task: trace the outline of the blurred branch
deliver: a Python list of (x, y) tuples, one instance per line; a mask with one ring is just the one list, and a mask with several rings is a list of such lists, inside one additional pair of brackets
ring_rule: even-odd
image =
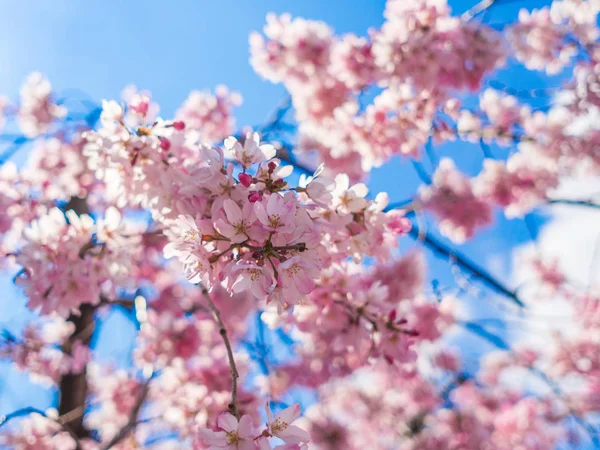
[(511, 348), (506, 341), (499, 336), (490, 332), (482, 326), (478, 324), (471, 321), (457, 321), (456, 323), (462, 327), (466, 330), (485, 340), (489, 343), (498, 348), (504, 350), (508, 350)]
[[(600, 439), (598, 435), (598, 430), (588, 422), (570, 409), (569, 408), (569, 413), (580, 426), (586, 431), (590, 438), (596, 449), (600, 448)], [(562, 390), (558, 384), (549, 377), (546, 373), (539, 369), (531, 367), (529, 371), (539, 377), (542, 381), (546, 383), (556, 396), (560, 398), (564, 397)]]
[[(418, 241), (431, 250), (435, 255), (446, 257), (462, 269), (467, 271), (486, 285), (493, 290), (508, 298), (514, 303), (522, 308), (526, 305), (518, 298), (516, 291), (511, 290), (505, 286), (497, 279), (484, 269), (438, 239), (428, 232), (422, 232), (419, 228), (418, 224), (413, 220), (409, 236)], [(291, 156), (287, 147), (284, 147), (284, 152), (278, 152), (278, 157), (292, 165), (301, 172), (305, 174), (312, 175), (313, 169), (299, 163)], [(396, 209), (410, 206), (413, 200), (409, 200), (391, 204), (383, 211), (387, 212)]]
[(428, 174), (423, 166), (420, 162), (413, 159), (410, 159), (412, 165), (417, 174), (423, 183), (427, 184), (431, 184), (432, 182), (430, 175)]
[[(64, 423), (79, 437), (89, 437), (89, 431), (83, 426), (83, 414), (76, 415), (74, 416), (70, 414), (72, 411), (84, 409), (88, 391), (87, 376), (87, 365), (80, 373), (74, 374), (70, 373), (62, 376), (59, 385), (59, 415), (70, 418)], [(89, 346), (94, 328), (95, 328), (94, 309), (92, 305), (87, 304), (80, 307), (80, 315), (71, 315), (67, 320), (75, 325), (75, 330), (72, 336), (81, 336), (82, 345)]]
[(585, 200), (563, 199), (549, 199), (547, 203), (550, 204), (560, 204), (573, 206), (590, 207), (588, 208), (600, 209), (600, 204), (596, 203), (591, 200)]
[(493, 6), (496, 0), (482, 0), (470, 9), (462, 14), (461, 19), (465, 21), (469, 21), (473, 19), (477, 15), (483, 12), (489, 8)]
[(15, 411), (6, 415), (0, 416), (0, 428), (6, 424), (13, 419), (29, 415), (33, 413), (36, 413), (46, 417), (46, 413), (36, 408), (31, 407), (27, 407)]
[[(468, 331), (478, 336), (500, 349), (507, 351), (511, 349), (504, 339), (490, 332), (480, 325), (469, 321), (459, 321), (456, 323)], [(576, 413), (569, 409), (569, 414), (587, 433), (595, 448), (600, 448), (600, 440), (597, 429), (583, 418)], [(558, 384), (548, 377), (546, 373), (541, 370), (534, 367), (529, 367), (529, 371), (541, 379), (552, 391), (558, 398), (563, 399), (565, 395)]]
[(487, 286), (505, 297), (521, 308), (525, 307), (524, 303), (518, 298), (516, 291), (510, 290), (496, 278), (484, 269), (459, 252), (447, 245), (427, 231), (421, 231), (417, 223), (412, 220), (412, 227), (409, 233), (410, 237), (420, 242), (438, 256), (446, 257), (460, 268), (467, 271)]
[(6, 424), (13, 419), (30, 415), (31, 414), (38, 414), (56, 423), (61, 426), (61, 428), (71, 436), (75, 442), (75, 450), (82, 450), (79, 440), (79, 438), (75, 433), (62, 418), (62, 416), (58, 418), (53, 418), (48, 416), (45, 412), (33, 407), (27, 407), (15, 411), (7, 415), (0, 416), (0, 428)]
[(137, 419), (141, 409), (146, 399), (149, 392), (149, 385), (152, 378), (151, 376), (146, 382), (141, 385), (141, 392), (135, 404), (130, 413), (128, 421), (108, 443), (102, 450), (108, 450), (120, 443), (123, 439), (127, 437), (131, 430), (139, 423)]
[(267, 121), (261, 125), (255, 127), (256, 131), (263, 134), (278, 128), (282, 122), (285, 116), (292, 106), (292, 100), (290, 95), (287, 95), (276, 109), (271, 115)]
[(492, 8), (492, 7), (501, 3), (505, 4), (515, 2), (520, 2), (524, 0), (481, 0), (470, 9), (465, 12), (461, 15), (461, 19), (465, 21), (470, 21), (476, 16), (487, 11)]
[(3, 151), (0, 155), (0, 165), (2, 165), (8, 161), (18, 150), (22, 148), (25, 143), (29, 140), (23, 136), (17, 136), (14, 140), (9, 148)]
[[(72, 411), (79, 410), (84, 410), (88, 391), (87, 374), (87, 366), (85, 366), (81, 372), (76, 374), (69, 373), (62, 376), (59, 385), (59, 405), (58, 409), (59, 415), (68, 417), (65, 425), (72, 429), (75, 435), (79, 437), (88, 437), (90, 433), (85, 427), (83, 423), (83, 414), (72, 416), (68, 416)], [(67, 320), (75, 325), (75, 329), (71, 336), (74, 337), (70, 341), (77, 337), (83, 345), (89, 346), (95, 326), (95, 307), (89, 304), (83, 304), (80, 309), (79, 314), (71, 314)], [(89, 213), (89, 208), (85, 198), (77, 197), (72, 197), (65, 206), (65, 210), (73, 210), (76, 214), (80, 215)], [(64, 350), (71, 350), (67, 348)]]

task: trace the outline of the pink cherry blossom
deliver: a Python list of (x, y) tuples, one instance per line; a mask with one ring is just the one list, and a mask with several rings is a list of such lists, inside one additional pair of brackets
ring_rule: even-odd
[(246, 137), (243, 144), (233, 137), (225, 139), (226, 156), (236, 160), (245, 168), (256, 163), (267, 161), (274, 157), (276, 152), (275, 148), (269, 144), (260, 144), (260, 138), (258, 133), (247, 133)]
[(224, 412), (218, 418), (217, 424), (220, 431), (213, 431), (205, 429), (200, 429), (200, 438), (204, 444), (208, 445), (209, 449), (240, 450), (247, 450), (255, 448), (253, 440), (252, 423), (250, 416), (245, 415), (238, 421), (231, 413)]
[(297, 426), (292, 423), (299, 417), (301, 412), (299, 404), (295, 404), (284, 409), (274, 416), (273, 415), (270, 408), (269, 402), (268, 401), (266, 407), (268, 423), (267, 424), (267, 429), (268, 433), (281, 439), (288, 444), (298, 444), (307, 442), (310, 438), (309, 434)]

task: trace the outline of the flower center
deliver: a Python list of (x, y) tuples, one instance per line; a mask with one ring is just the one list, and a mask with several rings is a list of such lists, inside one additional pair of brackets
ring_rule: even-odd
[(243, 220), (233, 225), (235, 229), (238, 233), (244, 234), (248, 231), (248, 227), (246, 223)]
[(273, 434), (275, 434), (285, 430), (288, 427), (289, 423), (285, 422), (278, 418), (277, 417), (271, 425), (271, 430)]
[(240, 440), (239, 436), (237, 432), (238, 431), (228, 431), (230, 432), (226, 432), (227, 440), (227, 444), (230, 445), (238, 443)]
[(191, 229), (184, 231), (184, 235), (183, 237), (185, 241), (189, 242), (193, 241), (197, 238), (198, 234), (196, 230)]
[(281, 219), (279, 214), (273, 214), (269, 216), (269, 224), (272, 228), (276, 228), (280, 226), (281, 226)]
[(288, 274), (293, 275), (291, 276), (298, 274), (299, 271), (301, 270), (298, 264), (294, 264), (287, 269)]
[(261, 274), (260, 270), (256, 269), (250, 269), (249, 272), (251, 281), (257, 281), (259, 278)]

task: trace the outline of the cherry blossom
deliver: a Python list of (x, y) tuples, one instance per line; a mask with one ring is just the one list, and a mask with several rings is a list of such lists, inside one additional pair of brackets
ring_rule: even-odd
[(200, 430), (200, 439), (212, 449), (244, 450), (256, 448), (253, 441), (252, 424), (251, 417), (246, 415), (241, 417), (239, 421), (230, 413), (224, 412), (218, 417), (217, 425), (221, 431), (214, 431), (203, 429)]
[(50, 82), (37, 72), (32, 74), (26, 79), (21, 91), (21, 102), (19, 107), (18, 118), (19, 127), (26, 137), (33, 137), (47, 132), (54, 121), (63, 118), (66, 114), (66, 109), (56, 104), (52, 97), (52, 88)]

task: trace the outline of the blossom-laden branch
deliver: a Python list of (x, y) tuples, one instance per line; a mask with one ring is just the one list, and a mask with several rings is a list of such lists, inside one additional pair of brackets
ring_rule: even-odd
[(224, 323), (219, 310), (212, 300), (208, 291), (203, 285), (199, 285), (200, 288), (212, 315), (219, 328), (219, 333), (226, 348), (228, 360), (231, 372), (231, 401), (228, 407), (235, 418), (239, 420), (240, 418), (238, 400), (238, 387), (239, 373), (237, 368), (231, 343)]

